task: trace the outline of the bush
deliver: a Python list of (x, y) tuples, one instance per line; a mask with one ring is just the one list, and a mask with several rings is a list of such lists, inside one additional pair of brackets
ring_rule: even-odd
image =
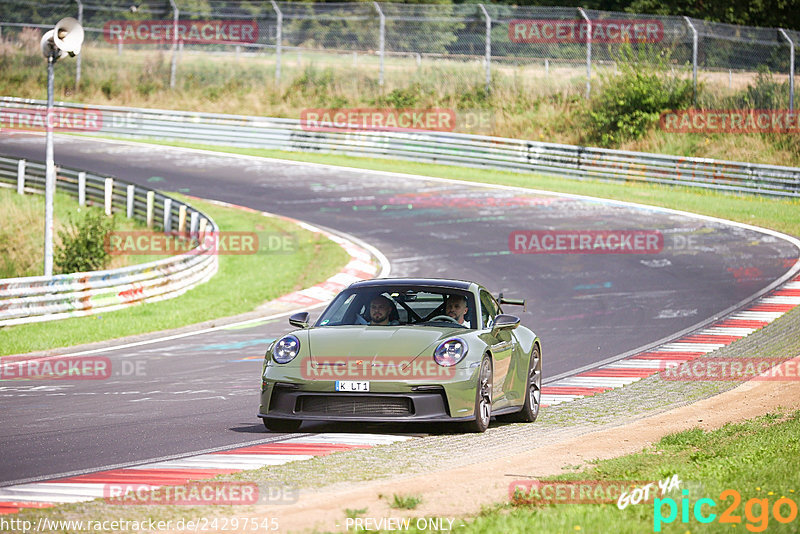
[(782, 83), (775, 81), (768, 67), (763, 65), (758, 67), (758, 72), (754, 85), (749, 84), (741, 97), (743, 106), (753, 109), (775, 109), (788, 108), (789, 100), (789, 86), (788, 82)]
[(663, 111), (686, 108), (691, 104), (693, 95), (692, 81), (679, 78), (658, 67), (646, 67), (640, 64), (624, 63), (621, 67), (621, 74), (607, 78), (597, 94), (592, 100), (586, 115), (589, 139), (603, 146), (617, 145), (624, 140), (640, 138), (656, 122)]
[(71, 220), (66, 229), (58, 232), (61, 242), (54, 251), (54, 262), (56, 272), (61, 274), (99, 270), (104, 269), (110, 260), (110, 255), (105, 247), (105, 240), (107, 235), (114, 230), (115, 222), (114, 218), (105, 216), (100, 210), (90, 209), (82, 220), (76, 222)]

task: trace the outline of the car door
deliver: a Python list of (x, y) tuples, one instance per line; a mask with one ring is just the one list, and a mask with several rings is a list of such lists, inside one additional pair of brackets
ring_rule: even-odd
[(500, 306), (490, 293), (482, 289), (480, 293), (481, 316), (484, 332), (481, 336), (490, 347), (493, 357), (493, 410), (503, 408), (509, 404), (506, 394), (508, 390), (508, 384), (510, 380), (509, 369), (511, 363), (515, 340), (512, 330), (505, 329), (493, 334), (492, 329), (496, 315), (502, 313)]

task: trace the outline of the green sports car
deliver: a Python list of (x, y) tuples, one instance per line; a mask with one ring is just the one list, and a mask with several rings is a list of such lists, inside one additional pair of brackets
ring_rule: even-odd
[(354, 283), (338, 294), (312, 326), (307, 312), (294, 314), (288, 321), (296, 329), (271, 343), (266, 353), (262, 374), (260, 416), (268, 429), (281, 432), (296, 431), (304, 421), (431, 422), (461, 422), (469, 431), (485, 432), (493, 415), (519, 422), (534, 422), (540, 407), (542, 375), (541, 341), (532, 331), (520, 325), (519, 317), (503, 313), (502, 305), (523, 305), (525, 301), (492, 296), (485, 288), (473, 282), (436, 279), (377, 279)]

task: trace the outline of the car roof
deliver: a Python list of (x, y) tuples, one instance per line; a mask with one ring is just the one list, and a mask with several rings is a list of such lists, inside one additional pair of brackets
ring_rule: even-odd
[(379, 279), (365, 280), (355, 282), (348, 287), (353, 288), (376, 287), (392, 286), (393, 287), (401, 286), (430, 287), (453, 289), (471, 291), (473, 287), (478, 286), (473, 282), (461, 280), (426, 278), (377, 278)]

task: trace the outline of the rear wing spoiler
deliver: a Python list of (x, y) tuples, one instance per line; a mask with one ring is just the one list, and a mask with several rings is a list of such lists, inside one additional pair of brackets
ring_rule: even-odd
[(501, 304), (515, 305), (519, 306), (523, 306), (523, 311), (526, 311), (526, 299), (517, 299), (504, 297), (502, 293), (499, 294), (498, 302)]

